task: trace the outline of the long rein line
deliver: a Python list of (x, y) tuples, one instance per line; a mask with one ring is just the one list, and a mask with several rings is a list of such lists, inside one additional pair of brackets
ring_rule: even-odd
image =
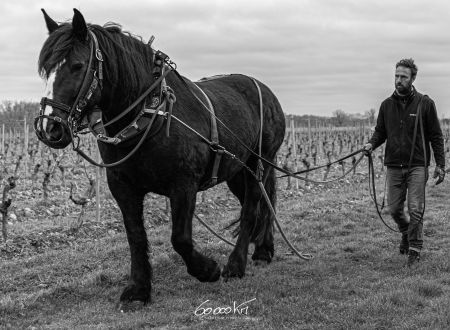
[(383, 217), (378, 203), (377, 198), (375, 183), (375, 178), (373, 160), (373, 158), (371, 152), (368, 156), (368, 161), (369, 183), (369, 192), (372, 199), (375, 205), (376, 210), (379, 218), (386, 227), (391, 231), (399, 233), (400, 231), (393, 228), (387, 224)]
[[(361, 155), (349, 170), (345, 172), (342, 176), (335, 179), (324, 181), (311, 180), (297, 175), (309, 172), (335, 164), (363, 152), (363, 148), (356, 151), (333, 162), (305, 170), (296, 172), (291, 172), (280, 167), (255, 152), (250, 148), (225, 124), (204, 104), (204, 102), (195, 95), (178, 72), (175, 69), (174, 72), (179, 78), (185, 86), (198, 101), (206, 111), (208, 111), (242, 146), (259, 159), (269, 165), (285, 174), (281, 177), (290, 176), (301, 180), (318, 184), (325, 184), (337, 181), (344, 177), (357, 167), (364, 157), (364, 154)], [(375, 178), (372, 154), (368, 154), (369, 178), (369, 191), (374, 202), (378, 216), (384, 225), (393, 232), (400, 232), (387, 224), (382, 215), (377, 201), (375, 185)], [(240, 163), (258, 182), (265, 199), (272, 213), (275, 215), (275, 212), (265, 190), (263, 185), (260, 181), (258, 175), (242, 161), (237, 157), (221, 146), (215, 146), (222, 149), (224, 153)], [(283, 238), (296, 255), (303, 259), (308, 260), (312, 258), (312, 255), (299, 253), (289, 241), (285, 235), (278, 221), (275, 216), (275, 222)], [(172, 115), (174, 119), (197, 135), (212, 147), (213, 143), (174, 115)], [(219, 235), (202, 220), (198, 218), (205, 227), (216, 236), (229, 244), (229, 242)]]
[[(341, 176), (331, 180), (323, 181), (313, 180), (298, 176), (297, 174), (305, 173), (329, 166), (349, 158), (355, 155), (363, 152), (363, 148), (360, 149), (331, 163), (296, 172), (291, 172), (280, 167), (255, 152), (249, 147), (226, 125), (204, 104), (204, 102), (195, 95), (181, 76), (176, 69), (173, 69), (174, 72), (185, 86), (198, 101), (204, 109), (208, 111), (242, 146), (259, 159), (286, 175), (280, 176), (281, 177), (290, 176), (297, 179), (317, 184), (325, 184), (337, 181), (349, 174), (361, 161), (364, 157), (364, 154), (354, 163), (352, 167)], [(368, 162), (369, 170), (369, 192), (373, 192), (373, 196), (371, 195), (375, 204), (377, 213), (380, 219), (385, 226), (392, 231), (399, 232), (387, 224), (382, 215), (377, 201), (375, 185), (375, 178), (373, 160), (372, 156), (370, 153)], [(417, 123), (420, 122), (420, 127), (422, 134), (422, 139), (425, 158), (425, 171), (426, 169), (426, 157), (424, 133), (422, 119), (420, 115), (422, 100), (420, 100), (415, 128), (414, 135), (414, 141), (417, 134)], [(223, 146), (217, 146), (220, 148), (228, 155), (239, 162), (258, 180), (258, 177), (255, 172), (251, 169), (237, 157), (229, 152)], [(212, 142), (202, 136), (197, 132), (179, 119), (172, 115), (176, 120), (195, 133), (212, 146)], [(423, 217), (425, 210), (425, 193), (424, 195), (424, 207), (421, 216), (421, 221), (423, 221)], [(408, 170), (410, 169), (411, 165), (412, 154), (415, 150), (413, 149)], [(268, 203), (272, 209), (272, 206), (268, 200)], [(276, 221), (277, 225), (279, 226), (278, 221)]]
[[(355, 166), (352, 167), (350, 171), (347, 172), (342, 176), (336, 179), (331, 180), (327, 181), (318, 181), (305, 178), (297, 175), (318, 169), (327, 166), (331, 164), (323, 165), (316, 168), (312, 168), (308, 170), (297, 172), (292, 172), (284, 169), (267, 159), (263, 157), (253, 150), (248, 146), (219, 118), (208, 108), (200, 98), (195, 95), (187, 84), (183, 78), (176, 69), (172, 68), (173, 71), (182, 83), (187, 89), (193, 95), (206, 111), (208, 111), (222, 126), (237, 142), (253, 155), (270, 166), (279, 171), (285, 174), (285, 176), (289, 176), (305, 181), (313, 183), (320, 184), (330, 183), (336, 181), (340, 179), (349, 173)], [(197, 135), (202, 139), (213, 147), (213, 144), (212, 142), (204, 137), (199, 133), (193, 129), (188, 125), (172, 114), (172, 117), (182, 124), (184, 126), (189, 129)], [(332, 163), (336, 163), (351, 157), (363, 151), (362, 148)], [(233, 158), (238, 158), (233, 154), (232, 154), (226, 150), (223, 146), (219, 145), (214, 147), (216, 148), (224, 150), (224, 152)], [(359, 163), (363, 156), (355, 163)]]
[[(274, 218), (274, 221), (283, 239), (295, 255), (304, 260), (310, 260), (313, 258), (312, 254), (299, 252), (289, 240), (283, 230), (277, 218), (275, 211), (262, 181), (260, 172), (256, 173), (246, 164), (240, 159), (221, 146), (214, 146), (220, 149), (227, 155), (241, 164), (255, 179), (257, 181), (263, 196)], [(252, 150), (244, 143), (219, 119), (209, 109), (190, 89), (182, 77), (178, 74), (179, 77), (186, 87), (196, 98), (206, 110), (218, 120), (220, 124), (228, 130), (238, 141), (242, 145), (260, 160), (264, 161), (277, 169), (277, 166)], [(213, 148), (214, 144), (208, 139), (180, 119), (175, 115), (172, 114), (172, 118), (179, 122), (179, 123), (192, 132)], [(204, 226), (217, 237), (233, 247), (233, 244), (225, 239), (214, 231), (207, 223), (194, 214), (194, 215), (200, 222)], [(343, 175), (345, 176), (357, 166), (364, 156), (363, 154), (350, 169)], [(284, 170), (280, 168), (284, 173), (288, 172), (288, 175), (302, 179), (306, 179)], [(350, 157), (362, 151), (361, 149), (344, 158), (345, 159)], [(262, 112), (262, 101), (260, 98), (260, 109)], [(328, 181), (331, 182), (336, 181), (336, 179)], [(262, 126), (261, 128), (260, 136), (262, 133)], [(261, 144), (259, 148), (261, 151)], [(261, 120), (261, 126), (262, 124), (262, 118)], [(313, 182), (313, 180), (307, 180)], [(256, 86), (258, 86), (255, 81)]]
[[(308, 253), (304, 253), (297, 250), (287, 237), (277, 218), (275, 210), (262, 182), (262, 171), (258, 166), (256, 174), (251, 168), (235, 155), (231, 153), (221, 146), (215, 146), (212, 141), (211, 141), (174, 115), (172, 113), (171, 117), (177, 121), (186, 128), (195, 134), (212, 148), (214, 146), (221, 149), (225, 154), (239, 163), (253, 176), (258, 183), (261, 192), (269, 208), (271, 214), (273, 215), (274, 221), (280, 234), (285, 242), (296, 256), (304, 260), (310, 260), (314, 257)], [(194, 215), (205, 228), (217, 237), (229, 245), (234, 246), (234, 244), (227, 240), (217, 233), (204, 221), (201, 219), (194, 213)], [(197, 96), (197, 99), (208, 112), (212, 113)], [(260, 161), (266, 159), (252, 151), (252, 152)], [(250, 150), (238, 137), (236, 137), (240, 143)], [(186, 86), (191, 93), (196, 96), (190, 89), (186, 83)], [(262, 101), (261, 99), (260, 110), (262, 113)], [(259, 150), (261, 153), (261, 141), (259, 144)], [(262, 125), (261, 128), (260, 136), (262, 133)], [(222, 122), (219, 123), (226, 127)], [(260, 87), (256, 85), (258, 89)], [(261, 126), (262, 124), (262, 118), (261, 120)]]

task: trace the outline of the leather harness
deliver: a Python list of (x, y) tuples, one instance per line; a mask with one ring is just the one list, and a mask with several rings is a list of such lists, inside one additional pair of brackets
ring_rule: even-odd
[[(102, 123), (102, 113), (100, 107), (94, 106), (88, 115), (83, 112), (95, 90), (103, 87), (103, 58), (97, 38), (93, 30), (89, 29), (89, 35), (91, 39), (91, 53), (87, 70), (80, 91), (77, 96), (76, 100), (72, 106), (46, 98), (41, 99), (41, 110), (39, 116), (35, 120), (34, 126), (39, 139), (46, 144), (51, 146), (52, 142), (48, 140), (43, 132), (42, 120), (46, 118), (55, 121), (68, 128), (72, 137), (73, 148), (85, 159), (96, 166), (107, 167), (112, 167), (122, 163), (130, 158), (148, 136), (150, 130), (157, 116), (163, 116), (166, 120), (166, 137), (169, 133), (173, 104), (177, 101), (174, 92), (166, 83), (165, 78), (169, 72), (173, 71), (178, 75), (175, 64), (171, 61), (167, 55), (160, 51), (155, 51), (153, 55), (154, 68), (152, 74), (155, 82), (135, 101), (117, 116), (106, 123)], [(116, 146), (144, 133), (134, 149), (124, 158), (114, 163), (108, 164), (98, 163), (81, 151), (78, 145), (73, 142), (74, 138), (79, 138), (77, 134), (87, 127), (98, 141)], [(215, 154), (210, 179), (199, 188), (205, 190), (217, 184), (220, 163), (225, 150), (219, 143), (219, 137), (215, 112), (211, 101), (207, 95), (195, 82), (194, 84), (206, 101), (207, 106), (194, 94), (197, 99), (211, 114), (211, 120), (210, 124), (211, 134), (209, 144), (211, 149)], [(116, 122), (130, 112), (143, 101), (150, 95), (151, 103), (150, 107), (144, 106), (130, 124), (113, 136), (108, 136), (106, 127)], [(67, 120), (55, 115), (44, 115), (44, 109), (47, 104), (68, 114)], [(255, 81), (259, 93), (261, 99), (261, 92), (258, 85)]]
[(212, 141), (211, 147), (215, 152), (215, 156), (212, 170), (211, 179), (200, 187), (201, 190), (205, 190), (217, 184), (218, 176), (218, 172), (221, 160), (224, 153), (224, 149), (218, 148), (220, 146), (216, 118), (214, 108), (211, 101), (207, 95), (200, 87), (196, 82), (194, 84), (204, 97), (206, 100), (211, 116), (211, 121), (210, 125), (211, 129), (211, 143)]

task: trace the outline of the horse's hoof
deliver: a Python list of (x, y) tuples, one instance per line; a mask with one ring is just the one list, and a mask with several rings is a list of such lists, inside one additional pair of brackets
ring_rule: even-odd
[(259, 265), (258, 261), (264, 263), (262, 264), (270, 263), (272, 260), (274, 255), (274, 251), (273, 244), (271, 247), (261, 246), (256, 248), (252, 256), (252, 260), (254, 261), (256, 265)]
[(146, 287), (138, 286), (134, 284), (128, 284), (123, 291), (120, 297), (120, 304), (123, 306), (128, 305), (132, 308), (133, 306), (142, 304), (142, 306), (150, 302), (151, 298), (151, 287)]
[(234, 266), (227, 264), (224, 268), (222, 272), (222, 276), (225, 282), (226, 282), (231, 278), (242, 278), (245, 274), (245, 269), (242, 268), (234, 264)]
[(211, 274), (207, 282), (215, 282), (219, 280), (221, 275), (221, 271), (220, 267), (216, 264), (216, 268), (214, 270)]
[(204, 269), (200, 271), (197, 269), (188, 269), (188, 273), (193, 276), (197, 278), (200, 282), (214, 282), (220, 279), (221, 271), (217, 263), (218, 262), (213, 261), (209, 266)]
[(260, 267), (264, 267), (268, 265), (270, 262), (271, 261), (257, 259), (255, 260), (253, 260), (253, 264), (256, 266)]
[(143, 309), (146, 304), (147, 303), (145, 303), (141, 301), (120, 301), (117, 305), (117, 309), (120, 313), (124, 313), (135, 312), (140, 310)]

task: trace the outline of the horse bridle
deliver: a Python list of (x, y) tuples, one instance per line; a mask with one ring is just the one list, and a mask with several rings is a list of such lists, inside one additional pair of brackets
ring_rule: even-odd
[[(90, 41), (90, 55), (87, 69), (75, 101), (72, 106), (54, 100), (46, 97), (42, 97), (40, 111), (34, 122), (34, 129), (39, 140), (50, 147), (56, 147), (63, 140), (63, 135), (59, 140), (53, 141), (46, 136), (43, 126), (43, 119), (55, 121), (66, 128), (70, 133), (73, 150), (93, 165), (101, 167), (114, 167), (126, 161), (136, 152), (148, 136), (151, 128), (157, 116), (167, 117), (167, 131), (170, 124), (173, 104), (176, 100), (173, 90), (165, 84), (165, 78), (172, 70), (176, 70), (176, 64), (170, 60), (168, 56), (160, 51), (153, 52), (153, 62), (155, 66), (153, 70), (153, 76), (154, 80), (150, 87), (122, 112), (114, 118), (103, 124), (99, 119), (94, 124), (82, 125), (83, 118), (87, 115), (85, 109), (92, 96), (98, 87), (103, 88), (103, 58), (97, 38), (93, 31), (89, 28)], [(143, 117), (151, 115), (150, 121), (145, 127), (144, 133), (137, 144), (130, 153), (119, 161), (107, 164), (97, 162), (80, 150), (78, 133), (87, 126), (98, 141), (113, 145), (117, 145), (136, 136), (140, 131), (125, 137), (123, 133), (138, 128), (138, 123), (142, 122)], [(152, 104), (149, 109), (143, 108), (131, 123), (113, 137), (107, 136), (105, 132), (106, 127), (116, 122), (130, 112), (152, 92)], [(47, 104), (67, 114), (67, 120), (53, 114), (49, 115), (44, 114)], [(101, 111), (98, 106), (94, 105), (92, 111)], [(94, 130), (94, 126), (99, 128)], [(96, 60), (94, 65), (94, 56)]]
[[(90, 37), (90, 54), (87, 68), (81, 85), (75, 100), (72, 106), (54, 100), (46, 97), (41, 98), (39, 115), (34, 119), (34, 129), (39, 140), (51, 147), (57, 145), (63, 138), (56, 141), (50, 140), (46, 135), (43, 126), (43, 119), (52, 120), (67, 128), (71, 135), (73, 143), (75, 137), (80, 128), (82, 120), (85, 114), (84, 111), (90, 99), (98, 87), (102, 90), (103, 74), (103, 57), (96, 37), (92, 30), (88, 30)], [(54, 114), (48, 115), (44, 113), (47, 105), (51, 106), (69, 115), (66, 120)], [(94, 65), (94, 56), (96, 60)]]

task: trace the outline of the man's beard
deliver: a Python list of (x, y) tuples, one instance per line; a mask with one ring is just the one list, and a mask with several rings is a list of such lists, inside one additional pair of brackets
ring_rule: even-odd
[(400, 85), (396, 85), (396, 90), (398, 94), (405, 95), (409, 94), (411, 90), (412, 84), (408, 84), (407, 86)]

